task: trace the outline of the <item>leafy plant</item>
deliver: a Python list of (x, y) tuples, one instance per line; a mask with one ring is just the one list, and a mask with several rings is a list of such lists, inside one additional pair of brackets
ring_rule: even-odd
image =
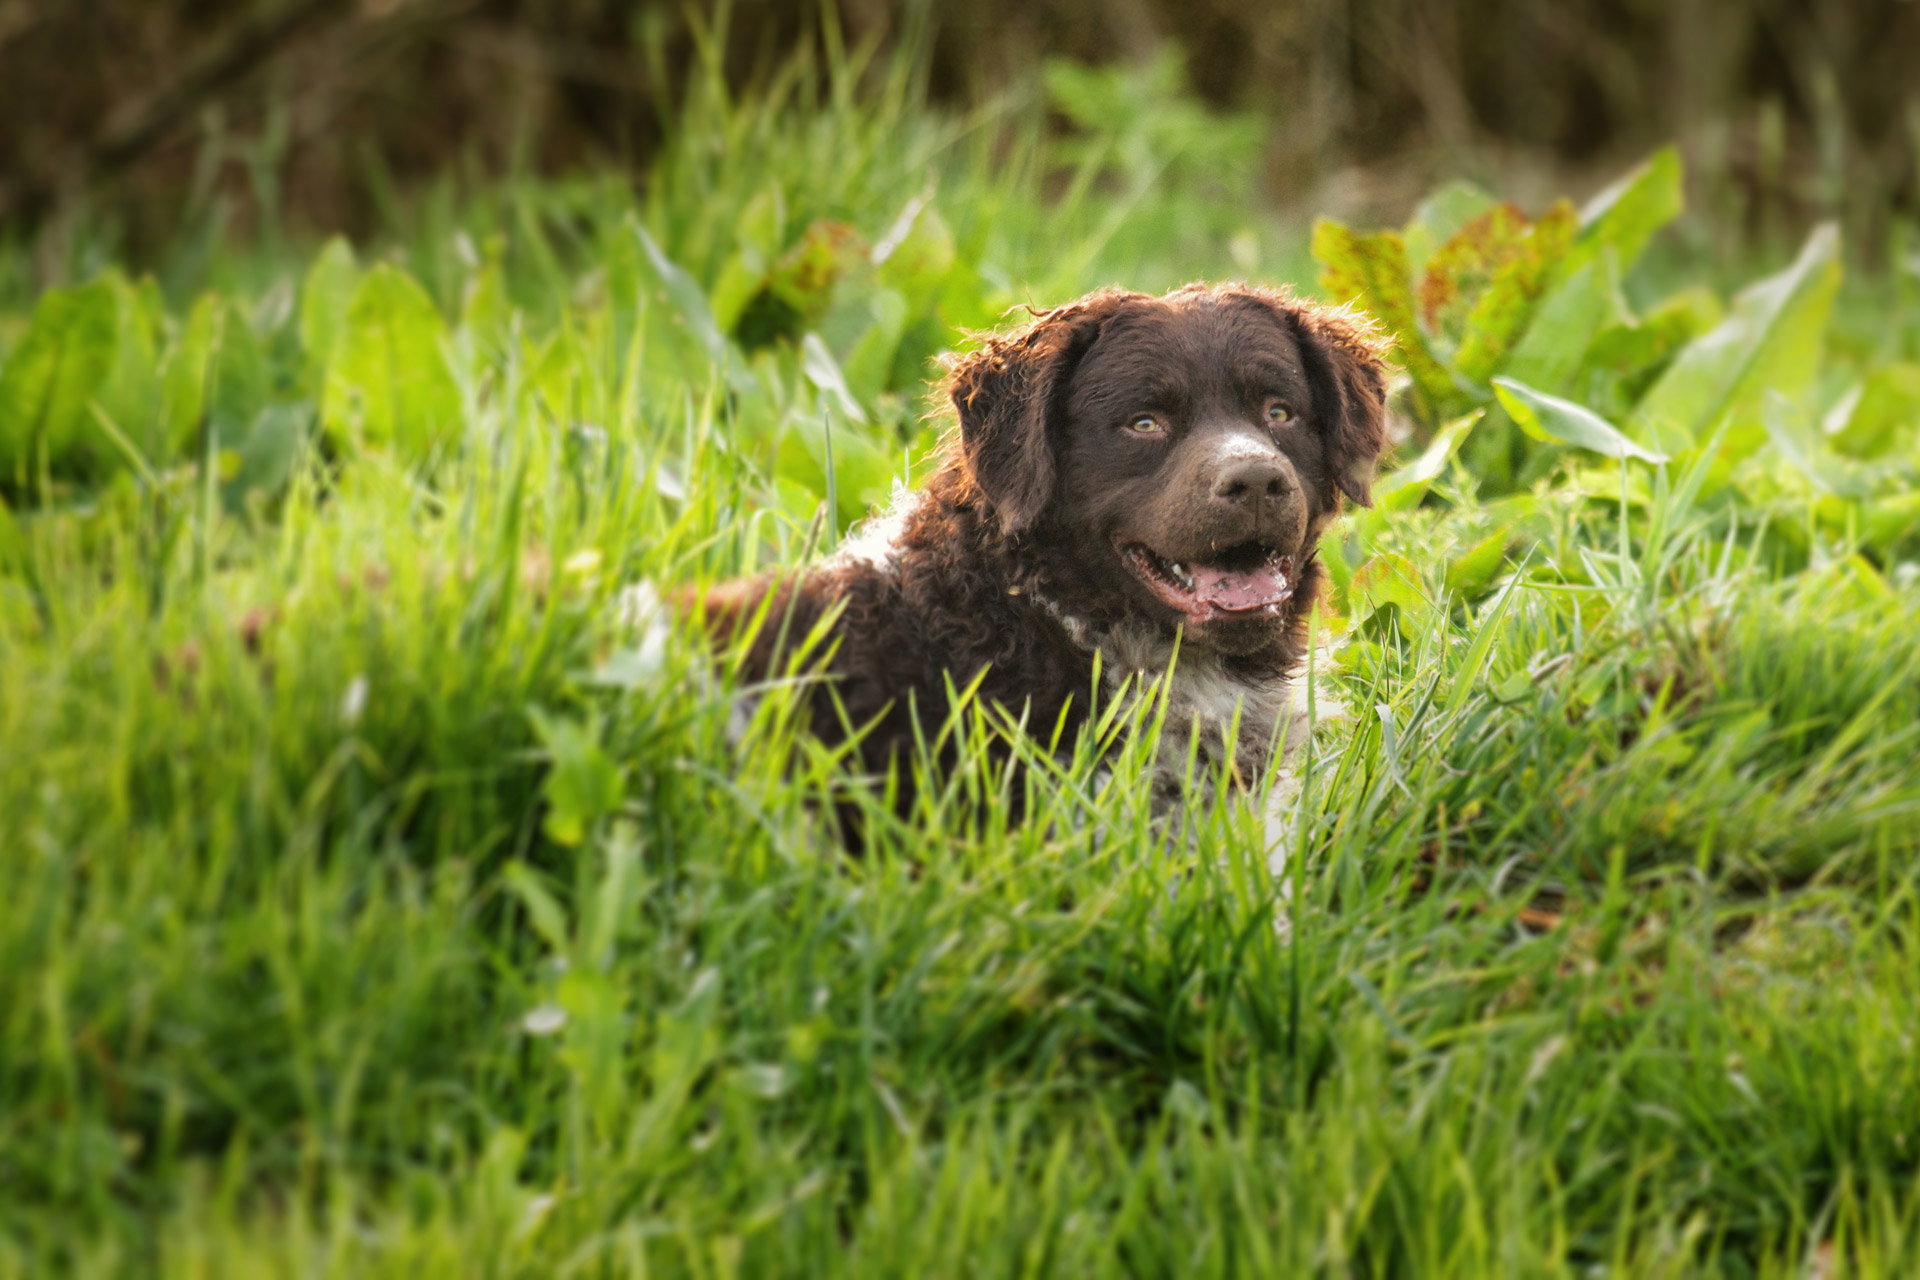
[(1603, 403), (1623, 385), (1642, 382), (1675, 357), (1666, 318), (1656, 330), (1630, 312), (1620, 284), (1656, 231), (1681, 211), (1678, 155), (1668, 149), (1629, 174), (1577, 213), (1563, 201), (1536, 220), (1468, 186), (1451, 186), (1424, 202), (1404, 229), (1362, 235), (1323, 218), (1312, 233), (1323, 293), (1369, 310), (1388, 327), (1411, 384), (1403, 403), (1425, 433), (1476, 406), (1488, 410), (1467, 455), (1486, 492), (1500, 493), (1532, 480), (1551, 453), (1534, 450), (1492, 388), (1496, 376), (1539, 394)]
[[(1759, 512), (1817, 495), (1813, 514), (1828, 537), (1859, 544), (1886, 563), (1910, 537), (1920, 414), (1905, 364), (1872, 370), (1820, 412), (1815, 404), (1823, 343), (1841, 281), (1838, 234), (1831, 226), (1817, 228), (1790, 267), (1743, 290), (1727, 308), (1695, 286), (1636, 316), (1625, 300), (1620, 283), (1654, 233), (1680, 209), (1679, 160), (1667, 150), (1626, 176), (1576, 215), (1563, 202), (1535, 221), (1467, 186), (1449, 187), (1425, 202), (1406, 228), (1362, 234), (1323, 219), (1313, 230), (1324, 292), (1369, 310), (1388, 328), (1407, 381), (1399, 401), (1426, 452), (1407, 469), (1419, 488), (1386, 486), (1396, 510), (1429, 485), (1456, 449), (1479, 494), (1508, 495), (1560, 471), (1600, 499), (1620, 493), (1619, 479), (1581, 460), (1587, 453), (1644, 464), (1689, 463), (1710, 447), (1717, 461), (1704, 493), (1734, 487), (1743, 505)], [(1372, 516), (1330, 550), (1340, 608), (1348, 605), (1348, 575), (1365, 568), (1369, 538), (1382, 521)], [(1449, 567), (1448, 581), (1469, 593), (1492, 581), (1462, 560)], [(1476, 565), (1490, 555), (1491, 540), (1475, 549)]]
[(87, 284), (70, 290), (52, 290), (41, 296), (30, 324), (0, 371), (0, 482), (18, 496), (33, 492), (42, 476), (98, 478), (156, 451), (154, 352), (158, 319), (150, 302), (118, 272), (110, 272)]

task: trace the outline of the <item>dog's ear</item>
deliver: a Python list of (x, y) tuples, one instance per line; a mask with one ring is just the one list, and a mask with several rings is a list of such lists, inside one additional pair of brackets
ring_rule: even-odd
[(1385, 340), (1373, 323), (1350, 311), (1283, 297), (1268, 300), (1290, 322), (1305, 363), (1316, 414), (1325, 429), (1336, 483), (1345, 495), (1363, 507), (1372, 507), (1370, 490), (1375, 464), (1386, 443), (1385, 422), (1386, 387)]
[(952, 362), (945, 386), (959, 420), (961, 455), (975, 487), (986, 499), (1005, 534), (1017, 534), (1035, 525), (1051, 500), (1056, 478), (1053, 420), (1074, 367), (1096, 340), (1101, 326), (1130, 295), (1119, 291), (1104, 291), (1035, 316), (1029, 324), (1009, 335), (989, 338), (981, 348)]

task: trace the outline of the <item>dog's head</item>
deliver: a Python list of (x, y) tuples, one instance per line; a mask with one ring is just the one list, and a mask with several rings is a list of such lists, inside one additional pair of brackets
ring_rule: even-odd
[(960, 420), (960, 460), (1004, 534), (1029, 542), (1065, 572), (1050, 575), (1081, 601), (1122, 602), (1125, 612), (1185, 632), (1186, 643), (1229, 654), (1259, 651), (1308, 601), (1295, 599), (1323, 531), (1338, 512), (1341, 494), (1366, 506), (1375, 460), (1384, 444), (1384, 343), (1370, 323), (1346, 312), (1301, 301), (1279, 290), (1238, 286), (1189, 286), (1162, 297), (1107, 290), (1048, 312), (954, 363), (948, 387)]

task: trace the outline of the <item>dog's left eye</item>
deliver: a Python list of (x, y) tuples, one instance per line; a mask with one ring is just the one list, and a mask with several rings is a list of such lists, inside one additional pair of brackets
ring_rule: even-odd
[(1151, 414), (1139, 414), (1128, 423), (1128, 430), (1134, 434), (1143, 435), (1151, 435), (1160, 433), (1163, 429), (1162, 424), (1158, 418)]
[(1266, 415), (1270, 423), (1278, 425), (1287, 423), (1293, 420), (1294, 414), (1290, 406), (1280, 401), (1269, 401), (1266, 410)]

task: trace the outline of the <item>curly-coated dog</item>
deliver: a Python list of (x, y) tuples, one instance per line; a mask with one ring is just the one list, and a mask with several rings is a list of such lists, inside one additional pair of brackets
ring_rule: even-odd
[[(727, 638), (757, 623), (742, 660), (749, 679), (779, 674), (782, 653), (832, 613), (821, 682), (810, 695), (813, 731), (832, 740), (863, 729), (858, 751), (876, 775), (896, 768), (907, 796), (917, 714), (928, 736), (947, 714), (949, 691), (980, 677), (978, 696), (1003, 706), (1041, 732), (1083, 721), (1093, 698), (1095, 654), (1109, 689), (1131, 675), (1161, 676), (1179, 647), (1169, 697), (1168, 737), (1197, 724), (1204, 754), (1218, 763), (1237, 713), (1234, 773), (1257, 779), (1282, 739), (1291, 676), (1304, 658), (1306, 621), (1325, 574), (1315, 552), (1344, 495), (1363, 506), (1384, 436), (1383, 340), (1365, 319), (1263, 287), (1190, 285), (1161, 297), (1107, 289), (1054, 309), (950, 362), (945, 386), (960, 428), (934, 475), (825, 562), (809, 570), (721, 584), (703, 597), (707, 625)], [(1177, 800), (1172, 767), (1157, 770), (1156, 800)]]

